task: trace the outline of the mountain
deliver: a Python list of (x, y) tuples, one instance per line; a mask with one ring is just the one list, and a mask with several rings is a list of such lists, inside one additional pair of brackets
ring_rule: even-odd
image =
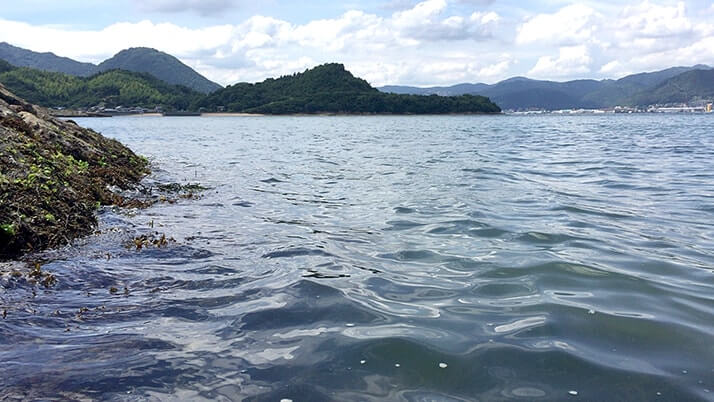
[(98, 71), (96, 65), (89, 63), (83, 63), (64, 57), (57, 56), (52, 53), (40, 53), (13, 46), (3, 41), (0, 45), (0, 58), (15, 66), (22, 67), (28, 67), (46, 71), (59, 72), (77, 76), (88, 76), (94, 74)]
[(698, 70), (688, 71), (673, 77), (661, 83), (649, 91), (644, 91), (634, 96), (632, 102), (638, 105), (665, 104), (672, 103), (685, 103), (700, 100), (710, 100), (714, 99), (714, 70), (710, 69)]
[(123, 50), (111, 58), (103, 62), (99, 66), (89, 63), (83, 63), (64, 57), (57, 56), (52, 53), (40, 53), (18, 47), (2, 42), (0, 46), (0, 58), (17, 67), (25, 67), (52, 72), (58, 72), (80, 77), (87, 77), (105, 71), (117, 69), (149, 74), (170, 84), (177, 85), (182, 85), (203, 93), (209, 93), (221, 88), (221, 86), (207, 79), (171, 55), (149, 48), (134, 48)]
[(147, 73), (170, 84), (178, 85), (182, 85), (202, 93), (209, 93), (221, 88), (221, 86), (207, 79), (176, 58), (166, 53), (150, 48), (132, 48), (121, 51), (111, 58), (99, 64), (98, 68), (99, 72), (118, 69), (142, 73)]
[(615, 81), (609, 80), (600, 81), (605, 84), (600, 88), (586, 95), (583, 100), (598, 107), (607, 107), (617, 105), (630, 105), (638, 102), (633, 98), (640, 93), (649, 90), (667, 80), (686, 72), (699, 69), (709, 69), (709, 67), (704, 65), (698, 65), (690, 67), (674, 67), (659, 71), (642, 73), (630, 75)]
[(707, 70), (711, 67), (701, 65), (689, 67), (677, 67), (655, 72), (635, 74), (616, 80), (580, 80), (561, 82), (534, 80), (523, 77), (514, 77), (492, 85), (480, 84), (460, 84), (449, 87), (439, 87), (423, 88), (403, 86), (386, 86), (378, 89), (383, 92), (405, 94), (436, 94), (452, 96), (466, 94), (475, 94), (486, 96), (505, 109), (521, 110), (532, 109), (604, 108), (620, 105), (637, 105), (644, 99), (644, 94), (669, 79), (694, 70)]
[(13, 66), (7, 62), (1, 59), (0, 60), (0, 73), (1, 73), (13, 70), (18, 67)]
[(489, 85), (480, 83), (476, 84), (464, 83), (448, 87), (434, 87), (424, 88), (405, 86), (386, 86), (378, 88), (380, 91), (385, 92), (399, 94), (428, 95), (451, 96), (456, 96), (466, 94), (473, 94), (483, 90), (489, 87)]
[(196, 104), (194, 108), (202, 108), (213, 111), (224, 110), (234, 112), (277, 114), (310, 113), (389, 113), (412, 114), (475, 113), (500, 113), (500, 108), (484, 97), (467, 95), (455, 97), (425, 96), (392, 94), (382, 93), (363, 80), (355, 77), (340, 64), (331, 63), (319, 66), (304, 72), (265, 81), (256, 84), (242, 83), (227, 87), (208, 95)]
[(119, 70), (111, 70), (89, 77), (78, 77), (61, 73), (43, 71), (22, 67), (0, 73), (0, 82), (17, 95), (33, 103), (48, 107), (60, 106), (73, 108), (90, 107), (103, 103), (108, 107), (122, 106), (138, 106), (149, 107), (162, 106), (168, 109), (185, 109), (200, 98), (202, 94), (185, 87), (168, 84), (150, 75)]
[(653, 87), (669, 79), (677, 76), (683, 73), (694, 70), (707, 70), (711, 68), (706, 65), (699, 64), (691, 67), (674, 67), (659, 71), (653, 72), (648, 72), (630, 75), (620, 79), (617, 82), (636, 85), (643, 87)]

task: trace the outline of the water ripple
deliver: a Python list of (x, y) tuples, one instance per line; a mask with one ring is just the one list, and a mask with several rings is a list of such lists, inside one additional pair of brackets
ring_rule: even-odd
[[(212, 400), (468, 401), (475, 400), (711, 400), (714, 384), (714, 245), (712, 167), (714, 121), (707, 116), (508, 117), (450, 116), (403, 117), (310, 117), (151, 119), (114, 118), (80, 121), (151, 157), (158, 168), (151, 180), (199, 182), (214, 189), (197, 200), (182, 200), (141, 211), (102, 211), (99, 234), (37, 257), (43, 269), (56, 275), (58, 284), (48, 289), (13, 275), (22, 264), (0, 264), (0, 361), (0, 399)], [(133, 237), (158, 231), (177, 240), (165, 247), (131, 248)]]

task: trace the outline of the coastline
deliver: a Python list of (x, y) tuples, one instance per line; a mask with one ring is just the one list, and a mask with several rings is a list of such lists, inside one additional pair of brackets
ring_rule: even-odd
[[(362, 116), (366, 117), (373, 116), (377, 117), (384, 116), (497, 116), (508, 115), (508, 113), (498, 112), (500, 113), (430, 113), (419, 114), (411, 113), (335, 113), (331, 112), (319, 113), (296, 113), (274, 114), (246, 113), (238, 112), (204, 112), (197, 116), (185, 116), (188, 117), (335, 117)], [(99, 113), (86, 113), (79, 112), (63, 114), (52, 113), (52, 117), (63, 118), (95, 118), (118, 117), (177, 117), (175, 116), (165, 116), (160, 113), (142, 113), (130, 114), (110, 115)]]

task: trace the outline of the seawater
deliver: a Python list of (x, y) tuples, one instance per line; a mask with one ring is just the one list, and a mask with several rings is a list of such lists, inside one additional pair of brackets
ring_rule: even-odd
[[(147, 181), (198, 183), (211, 188), (197, 199), (158, 204), (146, 210), (102, 210), (99, 233), (47, 254), (44, 269), (57, 275), (58, 285), (47, 290), (5, 278), (0, 295), (9, 315), (0, 321), (0, 394), (10, 399), (199, 400), (336, 401), (548, 400), (714, 400), (714, 115), (639, 116), (241, 117), (78, 119), (78, 123), (117, 139), (152, 160), (155, 172)], [(166, 247), (126, 248), (133, 237), (156, 231), (176, 239)]]

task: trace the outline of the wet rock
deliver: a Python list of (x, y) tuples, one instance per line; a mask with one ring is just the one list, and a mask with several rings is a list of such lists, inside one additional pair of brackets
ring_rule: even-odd
[[(73, 239), (91, 233), (96, 223), (95, 210), (102, 205), (125, 205), (131, 203), (109, 188), (129, 189), (148, 173), (148, 160), (137, 155), (117, 141), (106, 138), (91, 130), (82, 128), (75, 123), (54, 118), (45, 109), (31, 105), (15, 96), (0, 85), (0, 260), (16, 258), (27, 252), (64, 245)], [(51, 277), (46, 279), (49, 286), (54, 283)]]

